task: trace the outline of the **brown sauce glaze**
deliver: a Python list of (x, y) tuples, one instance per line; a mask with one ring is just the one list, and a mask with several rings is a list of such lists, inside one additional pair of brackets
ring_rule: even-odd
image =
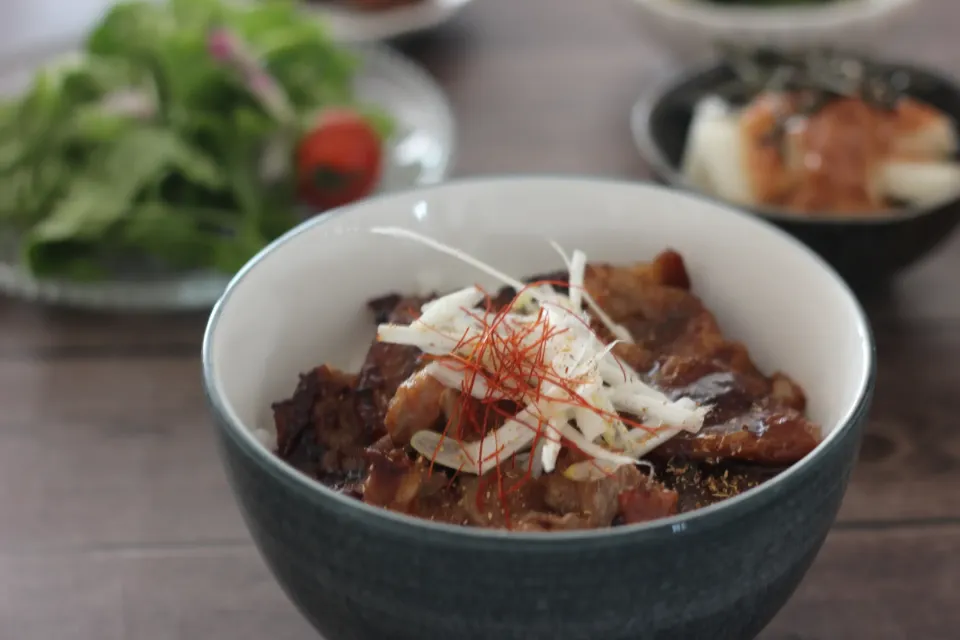
[[(657, 519), (714, 504), (761, 484), (804, 456), (820, 442), (820, 429), (804, 416), (806, 400), (801, 388), (781, 372), (767, 377), (755, 367), (744, 345), (724, 338), (714, 317), (690, 290), (689, 276), (679, 255), (667, 250), (651, 262), (624, 267), (588, 264), (586, 288), (614, 321), (629, 328), (636, 343), (618, 345), (614, 351), (641, 373), (648, 383), (675, 397), (686, 396), (712, 407), (698, 434), (681, 433), (648, 454), (655, 473), (631, 466), (592, 481), (572, 481), (561, 473), (584, 455), (565, 447), (554, 472), (531, 480), (526, 464), (515, 459), (480, 477), (458, 474), (431, 465), (406, 445), (413, 432), (456, 424), (465, 441), (479, 437), (485, 417), (480, 401), (462, 402), (458, 390), (444, 389), (418, 371), (423, 363), (418, 349), (374, 342), (359, 375), (350, 375), (322, 366), (302, 376), (293, 398), (274, 405), (279, 457), (333, 488), (380, 507), (426, 519), (458, 525), (531, 531), (552, 531), (608, 527)], [(369, 303), (378, 322), (410, 323), (426, 299), (391, 295)], [(494, 297), (493, 305), (507, 305), (513, 294), (504, 290)], [(565, 276), (551, 274), (530, 279), (560, 282)], [(501, 408), (496, 424), (518, 408)]]
[(873, 105), (859, 98), (839, 98), (831, 100), (811, 111), (805, 107), (811, 96), (800, 94), (765, 93), (754, 99), (742, 112), (739, 122), (745, 153), (745, 170), (758, 203), (800, 212), (813, 213), (873, 214), (892, 208), (894, 203), (886, 202), (879, 185), (879, 168), (885, 161), (911, 158), (916, 150), (911, 142), (918, 131), (939, 121), (944, 116), (936, 109), (906, 97), (889, 109)]

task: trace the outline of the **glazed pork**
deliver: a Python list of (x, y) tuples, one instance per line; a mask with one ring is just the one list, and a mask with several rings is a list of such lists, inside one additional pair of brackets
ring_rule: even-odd
[[(476, 442), (511, 419), (521, 408), (510, 401), (473, 398), (431, 376), (425, 367), (432, 359), (415, 347), (374, 341), (357, 376), (322, 366), (302, 376), (293, 397), (273, 405), (280, 457), (329, 486), (376, 506), (435, 521), (459, 525), (527, 531), (547, 531), (600, 528), (653, 520), (698, 508), (726, 499), (768, 480), (809, 453), (821, 440), (820, 428), (806, 417), (804, 391), (784, 373), (763, 374), (752, 361), (745, 346), (724, 337), (714, 316), (692, 292), (690, 279), (681, 256), (665, 250), (651, 262), (625, 266), (589, 264), (584, 271), (584, 289), (610, 319), (630, 332), (634, 342), (617, 342), (611, 349), (618, 360), (639, 373), (645, 383), (672, 398), (688, 398), (709, 409), (698, 432), (680, 431), (646, 454), (642, 464), (625, 464), (585, 478), (572, 473), (591, 458), (565, 440), (550, 474), (534, 468), (536, 450), (519, 454), (478, 475), (443, 467), (411, 447), (411, 438), (423, 431), (457, 435), (458, 442)], [(394, 294), (369, 302), (377, 323), (407, 324), (417, 318), (428, 299)], [(490, 297), (488, 312), (495, 313), (513, 300), (513, 291), (505, 290)], [(607, 343), (614, 342), (607, 328), (598, 322), (592, 329)], [(559, 287), (563, 275), (537, 276)]]

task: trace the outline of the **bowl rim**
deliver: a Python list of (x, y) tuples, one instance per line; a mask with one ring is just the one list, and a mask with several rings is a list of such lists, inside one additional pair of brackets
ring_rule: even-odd
[(328, 29), (338, 41), (349, 43), (359, 43), (378, 42), (412, 35), (434, 29), (452, 19), (473, 0), (424, 0), (426, 1), (371, 11), (359, 10), (351, 7), (325, 6), (319, 3), (307, 3), (303, 10), (309, 15), (318, 17), (328, 23)]
[[(629, 125), (636, 150), (644, 161), (648, 163), (655, 174), (661, 177), (672, 187), (700, 196), (729, 207), (733, 207), (771, 221), (805, 225), (874, 227), (898, 224), (937, 213), (944, 207), (960, 202), (960, 194), (937, 204), (897, 208), (893, 213), (878, 212), (862, 215), (823, 213), (812, 215), (775, 208), (754, 206), (742, 207), (706, 193), (687, 183), (680, 170), (671, 163), (653, 135), (652, 117), (667, 96), (688, 84), (721, 70), (727, 65), (723, 62), (711, 61), (691, 67), (679, 74), (660, 78), (649, 91), (642, 92), (632, 105), (629, 115)], [(892, 61), (870, 57), (872, 63), (909, 74), (929, 77), (949, 88), (960, 98), (960, 85), (948, 75), (918, 64)], [(946, 114), (956, 123), (960, 122), (960, 114)]]
[(864, 23), (889, 19), (891, 15), (915, 4), (920, 0), (839, 0), (827, 5), (783, 6), (774, 7), (713, 5), (703, 0), (629, 0), (651, 13), (689, 27), (710, 31), (737, 34), (748, 32), (777, 32), (787, 34), (803, 31), (827, 31), (834, 32)]
[[(873, 333), (866, 313), (848, 285), (828, 263), (796, 238), (756, 217), (695, 194), (676, 190), (649, 182), (635, 182), (614, 178), (556, 174), (524, 174), (454, 179), (445, 183), (379, 195), (335, 209), (326, 214), (303, 222), (272, 242), (251, 259), (232, 279), (210, 314), (204, 333), (201, 350), (203, 389), (218, 427), (266, 471), (298, 492), (325, 503), (345, 516), (365, 520), (365, 524), (411, 537), (429, 536), (433, 543), (468, 542), (472, 544), (530, 544), (535, 548), (574, 544), (614, 544), (626, 537), (634, 541), (653, 539), (661, 535), (676, 535), (696, 529), (713, 528), (768, 503), (809, 470), (816, 461), (835, 448), (845, 434), (864, 420), (872, 400), (876, 374), (876, 348)], [(454, 525), (430, 521), (372, 506), (333, 490), (288, 464), (266, 448), (229, 408), (219, 391), (213, 357), (213, 339), (221, 317), (233, 293), (263, 260), (297, 237), (376, 201), (405, 198), (415, 194), (427, 197), (433, 191), (452, 190), (468, 185), (492, 188), (525, 182), (547, 184), (553, 182), (574, 183), (586, 187), (609, 186), (651, 189), (667, 192), (673, 197), (699, 201), (728, 215), (745, 218), (764, 226), (806, 256), (827, 273), (851, 304), (860, 339), (860, 348), (864, 361), (864, 374), (855, 400), (833, 429), (811, 453), (773, 478), (734, 497), (700, 509), (648, 522), (597, 529), (547, 532), (521, 532)]]

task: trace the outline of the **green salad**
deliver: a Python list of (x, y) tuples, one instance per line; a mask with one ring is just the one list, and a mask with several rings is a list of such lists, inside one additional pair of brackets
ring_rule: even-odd
[[(215, 0), (171, 0), (164, 4), (134, 1), (114, 6), (93, 29), (79, 55), (40, 72), (25, 94), (0, 106), (0, 230), (16, 241), (24, 267), (35, 276), (90, 280), (138, 269), (234, 271), (266, 244), (298, 221), (298, 147), (325, 108), (349, 109), (370, 126), (378, 142), (390, 134), (390, 117), (355, 104), (351, 85), (359, 61), (329, 38), (322, 25), (299, 12), (294, 2), (263, 1), (239, 7)], [(328, 185), (330, 167), (323, 167)]]

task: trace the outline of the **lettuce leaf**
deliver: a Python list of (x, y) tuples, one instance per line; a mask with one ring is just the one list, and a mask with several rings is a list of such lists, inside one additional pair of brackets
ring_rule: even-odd
[(208, 189), (219, 189), (225, 185), (225, 178), (215, 162), (198, 149), (193, 148), (170, 131), (152, 128), (140, 128), (121, 138), (92, 163), (87, 175), (75, 181), (49, 216), (32, 228), (27, 237), (25, 259), (33, 272), (39, 274), (55, 273), (59, 261), (46, 259), (48, 255), (61, 256), (57, 245), (95, 244), (116, 225), (132, 217), (131, 205), (152, 188), (158, 186), (172, 174), (180, 176), (189, 183)]

